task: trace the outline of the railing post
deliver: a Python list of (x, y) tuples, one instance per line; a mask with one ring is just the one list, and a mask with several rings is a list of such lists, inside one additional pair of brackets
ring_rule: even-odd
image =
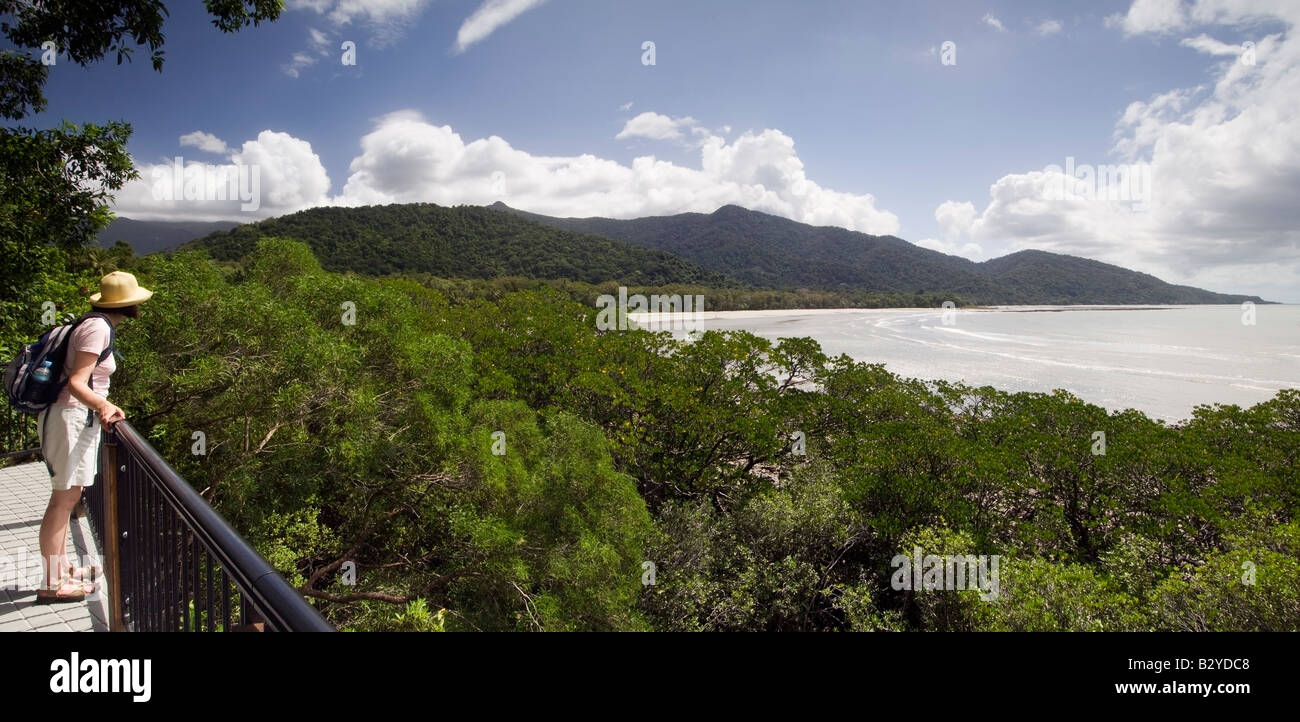
[(109, 631), (114, 632), (127, 631), (123, 613), (123, 592), (121, 581), (120, 531), (118, 513), (118, 446), (115, 434), (110, 427), (105, 429), (101, 449), (104, 462), (103, 474), (104, 492), (104, 517), (103, 521), (104, 537), (105, 575), (109, 590), (109, 604), (108, 613)]

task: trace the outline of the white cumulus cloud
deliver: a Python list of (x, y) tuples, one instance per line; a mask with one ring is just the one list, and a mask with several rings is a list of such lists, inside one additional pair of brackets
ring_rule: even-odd
[(977, 211), (972, 203), (948, 201), (936, 208), (934, 216), (939, 225), (941, 239), (928, 238), (917, 241), (916, 245), (952, 255), (962, 256), (972, 260), (983, 260), (985, 254), (983, 249), (979, 244), (969, 240), (972, 226), (977, 215)]
[(174, 159), (164, 159), (156, 163), (136, 163), (141, 178), (127, 183), (116, 195), (113, 210), (120, 215), (139, 220), (228, 220), (243, 222), (289, 213), (327, 202), (330, 180), (319, 158), (307, 142), (282, 132), (265, 130), (230, 155), (229, 162), (212, 164), (184, 160), (179, 172)]
[(945, 240), (954, 240), (968, 235), (976, 215), (976, 210), (973, 204), (969, 202), (960, 203), (949, 201), (940, 205), (935, 212), (935, 218), (939, 225), (941, 234)]
[(732, 142), (711, 135), (700, 146), (700, 166), (696, 169), (642, 155), (628, 165), (588, 154), (562, 157), (536, 155), (515, 148), (497, 135), (465, 142), (451, 127), (431, 124), (412, 110), (385, 115), (361, 141), (361, 153), (351, 162), (349, 179), (333, 203), (353, 205), (420, 202), (485, 205), (500, 200), (519, 208), (556, 216), (604, 216), (622, 218), (690, 212), (711, 212), (726, 204), (735, 204), (816, 225), (833, 225), (878, 234), (896, 233), (899, 225), (896, 215), (878, 208), (872, 195), (844, 193), (824, 188), (807, 177), (790, 137), (776, 129), (744, 133)]
[(641, 137), (656, 140), (683, 140), (685, 136), (682, 131), (691, 131), (698, 128), (698, 122), (690, 116), (675, 118), (653, 112), (643, 112), (626, 122), (623, 129), (616, 135), (616, 139), (624, 139), (636, 137)]
[(205, 152), (217, 154), (225, 154), (228, 149), (226, 143), (214, 135), (203, 131), (197, 131), (180, 136), (179, 142), (182, 147), (194, 147)]
[(1005, 27), (1001, 21), (990, 13), (987, 13), (983, 16), (982, 21), (989, 26), (1001, 32), (1005, 32)]

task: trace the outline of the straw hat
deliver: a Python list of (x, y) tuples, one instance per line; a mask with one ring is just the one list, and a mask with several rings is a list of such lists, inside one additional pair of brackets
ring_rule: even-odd
[(101, 293), (96, 293), (88, 297), (92, 305), (103, 308), (120, 308), (134, 305), (149, 299), (154, 295), (152, 291), (139, 286), (135, 277), (130, 273), (115, 271), (104, 276), (100, 282)]

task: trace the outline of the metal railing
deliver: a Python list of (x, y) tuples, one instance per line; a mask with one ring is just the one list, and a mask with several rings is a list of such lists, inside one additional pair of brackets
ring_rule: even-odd
[(124, 420), (104, 431), (100, 453), (100, 481), (87, 489), (85, 496), (91, 524), (100, 543), (108, 589), (110, 631), (337, 631), (271, 566)]
[(9, 460), (16, 463), (23, 458), (35, 455), (39, 449), (39, 442), (33, 417), (18, 411), (5, 401), (0, 401), (5, 411), (0, 416), (0, 461)]

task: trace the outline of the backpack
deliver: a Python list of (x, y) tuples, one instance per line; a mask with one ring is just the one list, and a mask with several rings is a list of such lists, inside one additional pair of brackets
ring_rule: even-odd
[[(102, 363), (115, 348), (115, 332), (112, 324), (103, 313), (91, 312), (77, 319), (72, 323), (54, 328), (42, 335), (39, 340), (23, 347), (5, 369), (3, 377), (4, 390), (11, 406), (27, 414), (38, 414), (56, 401), (67, 383), (64, 374), (67, 352), (67, 344), (73, 330), (82, 323), (93, 318), (102, 318), (110, 326), (110, 344), (99, 356), (95, 365)], [(46, 360), (51, 362), (50, 381), (42, 382), (33, 377), (33, 371), (41, 367)], [(89, 382), (93, 389), (93, 373)]]

